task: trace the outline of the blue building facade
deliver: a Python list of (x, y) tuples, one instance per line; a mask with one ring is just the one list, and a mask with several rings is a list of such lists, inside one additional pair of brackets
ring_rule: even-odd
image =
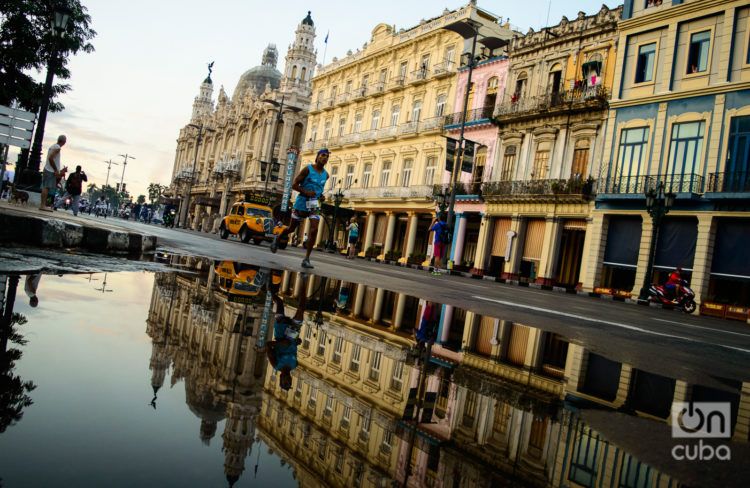
[[(618, 75), (613, 91), (595, 209), (592, 215), (593, 236), (588, 251), (586, 288), (638, 293), (645, 277), (652, 240), (656, 240), (654, 258), (654, 282), (663, 282), (674, 268), (681, 267), (707, 313), (715, 303), (724, 315), (727, 306), (736, 311), (750, 306), (750, 261), (746, 254), (750, 240), (750, 5), (741, 1), (680, 1), (626, 0), (619, 28)], [(660, 187), (677, 198), (656, 233), (646, 207), (645, 191)]]

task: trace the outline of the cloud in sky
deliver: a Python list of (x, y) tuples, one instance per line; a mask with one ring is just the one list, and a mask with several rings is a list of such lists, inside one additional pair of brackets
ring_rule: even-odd
[[(84, 165), (90, 180), (99, 185), (104, 184), (108, 167), (103, 160), (123, 161), (118, 155), (128, 153), (137, 157), (127, 164), (125, 179), (132, 194), (145, 194), (149, 182), (169, 183), (179, 129), (189, 122), (193, 100), (206, 73), (206, 63), (216, 61), (214, 70), (215, 96), (222, 84), (230, 96), (242, 73), (259, 64), (263, 50), (268, 43), (276, 43), (280, 56), (278, 68), (282, 71), (287, 47), (293, 41), (295, 28), (310, 9), (317, 31), (318, 62), (323, 60), (325, 34), (330, 31), (325, 62), (358, 48), (370, 40), (370, 32), (380, 22), (407, 28), (440, 14), (444, 8), (455, 8), (469, 2), (452, 0), (437, 4), (434, 0), (361, 2), (334, 0), (289, 0), (275, 4), (253, 0), (218, 0), (208, 3), (197, 0), (132, 0), (128, 2), (114, 2), (110, 0), (84, 0), (98, 35), (93, 41), (96, 51), (73, 58), (70, 63), (72, 90), (61, 98), (66, 107), (65, 112), (49, 115), (45, 136), (44, 153), (60, 132), (70, 137), (63, 156), (66, 164), (74, 162)], [(601, 9), (601, 0), (525, 0), (522, 5), (509, 0), (479, 0), (479, 6), (507, 20), (524, 32), (530, 27), (537, 30), (544, 25), (549, 12), (549, 24), (557, 23), (563, 14), (573, 19), (580, 10), (592, 15)], [(109, 182), (116, 173), (118, 182), (122, 166), (113, 166)], [(16, 161), (13, 150), (9, 161)]]

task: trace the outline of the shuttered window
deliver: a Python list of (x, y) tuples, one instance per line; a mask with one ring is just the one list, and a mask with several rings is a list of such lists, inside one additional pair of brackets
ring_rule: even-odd
[(494, 327), (496, 318), (486, 316), (482, 316), (478, 327), (475, 350), (476, 353), (488, 356), (492, 353), (492, 346), (491, 342), (493, 338)]
[(697, 218), (668, 218), (663, 221), (659, 229), (654, 262), (654, 267), (670, 270), (680, 266), (686, 270), (692, 270), (696, 246), (698, 225)]
[(530, 331), (530, 327), (514, 323), (513, 322), (509, 340), (507, 359), (510, 363), (518, 365), (523, 365), (525, 359), (527, 348)]
[(527, 222), (525, 241), (524, 239), (524, 246), (523, 259), (540, 261), (542, 251), (545, 228), (545, 219), (532, 219)]
[(377, 216), (375, 227), (375, 231), (373, 240), (373, 244), (376, 245), (383, 246), (385, 241), (386, 234), (387, 216), (384, 214), (382, 214)]
[(750, 260), (747, 255), (748, 245), (750, 241), (750, 219), (718, 219), (711, 274), (731, 278), (739, 278), (746, 279), (750, 278)]
[(491, 254), (494, 256), (504, 256), (507, 245), (507, 233), (511, 227), (511, 218), (499, 218), (495, 219), (494, 228), (494, 232), (492, 244), (492, 250)]
[(637, 264), (640, 247), (642, 221), (640, 217), (622, 216), (614, 216), (610, 218), (607, 241), (604, 259), (604, 264), (611, 266), (629, 268), (635, 268)]
[[(362, 317), (367, 319), (371, 319), (373, 315), (373, 311), (375, 302), (376, 289), (371, 287), (366, 287), (364, 295), (364, 301), (362, 309)], [(363, 286), (362, 284), (357, 286)]]

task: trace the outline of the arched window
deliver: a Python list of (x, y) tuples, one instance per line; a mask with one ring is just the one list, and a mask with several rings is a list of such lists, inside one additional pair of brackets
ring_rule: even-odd
[(292, 67), (291, 75), (291, 79), (294, 80), (296, 79), (297, 75), (297, 67), (296, 65)]
[(306, 67), (302, 67), (300, 77), (301, 82), (306, 80)]

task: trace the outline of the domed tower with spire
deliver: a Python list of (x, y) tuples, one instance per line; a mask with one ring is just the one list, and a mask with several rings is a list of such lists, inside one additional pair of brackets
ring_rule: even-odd
[(213, 83), (211, 78), (211, 74), (213, 63), (209, 63), (209, 73), (205, 80), (201, 84), (199, 94), (194, 100), (191, 122), (193, 122), (206, 115), (210, 115), (213, 110), (213, 103), (212, 99), (213, 89)]
[(311, 17), (311, 12), (308, 11), (307, 16), (301, 21), (296, 30), (294, 43), (289, 48), (285, 60), (285, 71), (281, 87), (283, 92), (299, 91), (300, 95), (309, 96), (310, 90), (310, 81), (314, 74), (314, 68), (316, 64), (316, 51), (314, 47), (315, 33), (314, 23)]
[(252, 68), (243, 74), (238, 82), (233, 95), (232, 100), (237, 102), (243, 98), (249, 90), (256, 96), (261, 94), (266, 90), (266, 85), (270, 85), (272, 90), (278, 89), (282, 75), (276, 68), (278, 59), (278, 51), (275, 44), (269, 44), (263, 52), (261, 65)]

